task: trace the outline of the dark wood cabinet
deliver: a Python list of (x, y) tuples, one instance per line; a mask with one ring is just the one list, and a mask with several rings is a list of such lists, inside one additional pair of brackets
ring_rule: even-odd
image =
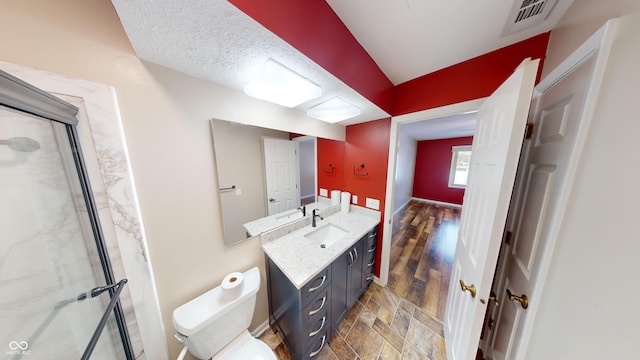
[[(300, 289), (296, 288), (277, 265), (266, 255), (268, 296), (270, 313), (269, 322), (271, 327), (280, 333), (294, 360), (313, 359), (327, 343), (332, 332), (336, 330), (339, 324), (357, 300), (373, 278), (373, 268), (370, 264), (371, 234), (375, 232), (377, 237), (376, 227), (360, 239)], [(373, 247), (375, 257), (375, 243)]]

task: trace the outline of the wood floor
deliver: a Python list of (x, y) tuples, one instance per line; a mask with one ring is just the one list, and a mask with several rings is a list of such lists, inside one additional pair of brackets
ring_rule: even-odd
[[(446, 360), (446, 354), (442, 322), (427, 314), (410, 302), (401, 298), (388, 288), (372, 283), (345, 317), (328, 342), (314, 359), (321, 360)], [(259, 337), (273, 350), (279, 360), (291, 360), (291, 356), (280, 335), (269, 329)]]
[(425, 312), (438, 319), (443, 321), (453, 259), (455, 252), (461, 209), (416, 201), (412, 200), (405, 208), (394, 216), (394, 226), (391, 247), (389, 280), (387, 287), (403, 298), (415, 304)]

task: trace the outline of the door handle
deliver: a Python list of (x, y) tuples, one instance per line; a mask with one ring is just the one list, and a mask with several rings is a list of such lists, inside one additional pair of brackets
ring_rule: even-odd
[[(498, 307), (500, 304), (499, 300), (497, 300), (497, 297), (494, 291), (492, 290), (491, 289), (490, 295), (488, 299), (488, 301), (494, 301), (495, 306)], [(487, 302), (483, 299), (480, 300), (482, 304), (485, 304)]]
[(526, 295), (524, 294), (521, 296), (517, 296), (511, 293), (511, 292), (507, 287), (506, 292), (508, 297), (510, 301), (518, 301), (521, 305), (523, 309), (527, 309), (528, 307), (528, 299)]
[(272, 203), (274, 203), (276, 200), (273, 198), (269, 198), (268, 201)]
[(468, 285), (467, 286), (461, 278), (459, 281), (461, 288), (462, 292), (467, 291), (469, 291), (473, 299), (476, 295), (476, 288), (474, 284)]

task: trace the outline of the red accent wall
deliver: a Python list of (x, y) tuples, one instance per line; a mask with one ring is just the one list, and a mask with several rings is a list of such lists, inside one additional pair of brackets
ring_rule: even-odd
[[(317, 171), (318, 181), (318, 187), (321, 188), (327, 189), (330, 195), (331, 190), (344, 190), (345, 178), (344, 162), (345, 154), (345, 143), (341, 141), (332, 140), (324, 138), (317, 138), (317, 159), (318, 167)], [(330, 163), (334, 165), (333, 172), (329, 165)], [(317, 192), (319, 195), (319, 188)]]
[(545, 33), (446, 68), (400, 84), (395, 87), (394, 116), (434, 108), (489, 96), (494, 91), (508, 78), (519, 64), (527, 57), (541, 60), (538, 71), (537, 83), (539, 82), (544, 61), (550, 33)]
[[(394, 87), (393, 85), (324, 0), (276, 0), (266, 1), (244, 0), (228, 0), (234, 5), (261, 24), (388, 113), (395, 116), (488, 96), (508, 77), (522, 60), (528, 57), (541, 60), (538, 76), (539, 81), (550, 33), (546, 33), (409, 81)], [(356, 125), (347, 126), (343, 168), (344, 174), (344, 190), (359, 196), (359, 205), (364, 204), (365, 197), (372, 197), (380, 200), (382, 210), (384, 206), (390, 130), (390, 118)], [(323, 165), (334, 160), (319, 158), (319, 186), (329, 190), (338, 186), (340, 175), (324, 178), (321, 174)], [(353, 177), (353, 166), (365, 162), (369, 177)], [(380, 255), (378, 251), (376, 264), (380, 264)], [(379, 276), (379, 265), (374, 272)], [(379, 230), (379, 242), (383, 232)], [(338, 146), (331, 151), (340, 151)]]
[(393, 108), (393, 84), (349, 31), (325, 0), (273, 0), (267, 1), (245, 0), (228, 0), (235, 6), (307, 56), (319, 65), (391, 115)]
[[(374, 198), (380, 200), (380, 212), (384, 212), (388, 163), (391, 119), (387, 118), (349, 126), (346, 127), (345, 155), (345, 190), (358, 197), (358, 205), (364, 207), (366, 198)], [(379, 277), (379, 268), (382, 245), (382, 238), (384, 219), (383, 213), (378, 233), (378, 244), (376, 257), (375, 274)], [(365, 163), (364, 169), (357, 167), (357, 174), (368, 173), (368, 176), (355, 176), (353, 167)]]
[(451, 150), (453, 146), (471, 145), (474, 137), (464, 137), (449, 139), (419, 141), (417, 145), (416, 160), (414, 179), (413, 192), (412, 196), (418, 198), (462, 205), (464, 194), (464, 189), (450, 188), (448, 184), (452, 154)]

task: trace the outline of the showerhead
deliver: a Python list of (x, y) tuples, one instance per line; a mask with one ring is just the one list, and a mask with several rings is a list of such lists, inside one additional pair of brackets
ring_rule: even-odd
[(0, 140), (0, 145), (6, 145), (13, 150), (23, 152), (32, 152), (37, 150), (40, 148), (40, 144), (36, 140), (26, 137), (16, 137), (5, 140)]

